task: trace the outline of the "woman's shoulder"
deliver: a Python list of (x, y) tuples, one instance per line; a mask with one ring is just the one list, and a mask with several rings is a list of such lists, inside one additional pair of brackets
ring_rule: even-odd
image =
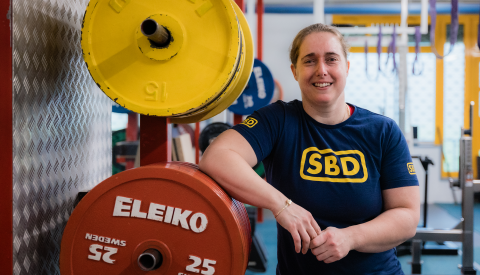
[(370, 123), (386, 125), (387, 126), (391, 126), (395, 124), (396, 126), (396, 122), (393, 119), (381, 114), (376, 113), (358, 106), (351, 104), (349, 104), (355, 107), (355, 112), (357, 112), (356, 117), (356, 119)]
[(299, 112), (300, 108), (302, 108), (301, 102), (297, 100), (294, 100), (289, 102), (285, 102), (281, 100), (277, 100), (277, 101), (266, 106), (258, 110), (259, 113), (270, 116), (273, 115), (288, 116)]

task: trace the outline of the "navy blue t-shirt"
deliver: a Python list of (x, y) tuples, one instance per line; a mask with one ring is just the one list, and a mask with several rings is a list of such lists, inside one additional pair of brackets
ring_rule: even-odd
[[(393, 188), (418, 185), (410, 154), (404, 136), (394, 121), (386, 117), (352, 105), (355, 109), (352, 115), (345, 121), (336, 125), (327, 125), (317, 122), (304, 111), (302, 102), (296, 100), (288, 103), (279, 101), (257, 111), (240, 124), (234, 127), (252, 146), (258, 161), (263, 161), (265, 168), (267, 181), (293, 201), (310, 212), (316, 220), (322, 230), (330, 227), (343, 228), (367, 222), (373, 219), (383, 212), (382, 190)], [(305, 255), (295, 252), (293, 240), (290, 233), (277, 223), (278, 237), (278, 258), (277, 273), (282, 275), (341, 274), (403, 274), (394, 249), (379, 253), (363, 253), (352, 250), (341, 260), (328, 264), (318, 261), (310, 251)]]

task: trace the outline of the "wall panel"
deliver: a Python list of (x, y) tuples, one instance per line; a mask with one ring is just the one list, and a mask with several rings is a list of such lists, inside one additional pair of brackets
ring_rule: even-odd
[(13, 249), (13, 274), (59, 274), (58, 263), (62, 233), (71, 212), (78, 191), (91, 188), (111, 174), (111, 102), (98, 88), (91, 78), (83, 60), (80, 43), (82, 19), (88, 0), (12, 0), (13, 20), (12, 24), (13, 94)]

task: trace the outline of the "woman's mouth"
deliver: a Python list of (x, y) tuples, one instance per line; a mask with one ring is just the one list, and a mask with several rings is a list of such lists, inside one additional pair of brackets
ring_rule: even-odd
[(313, 86), (318, 87), (326, 87), (332, 85), (332, 83), (313, 83)]

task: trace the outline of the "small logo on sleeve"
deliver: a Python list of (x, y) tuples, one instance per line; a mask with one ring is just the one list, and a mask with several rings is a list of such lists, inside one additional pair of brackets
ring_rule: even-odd
[(407, 162), (407, 166), (408, 170), (411, 175), (415, 175), (416, 174), (414, 166), (412, 162), (408, 163)]
[(254, 127), (258, 122), (255, 118), (249, 117), (248, 118), (244, 120), (241, 124), (245, 125), (250, 128)]

